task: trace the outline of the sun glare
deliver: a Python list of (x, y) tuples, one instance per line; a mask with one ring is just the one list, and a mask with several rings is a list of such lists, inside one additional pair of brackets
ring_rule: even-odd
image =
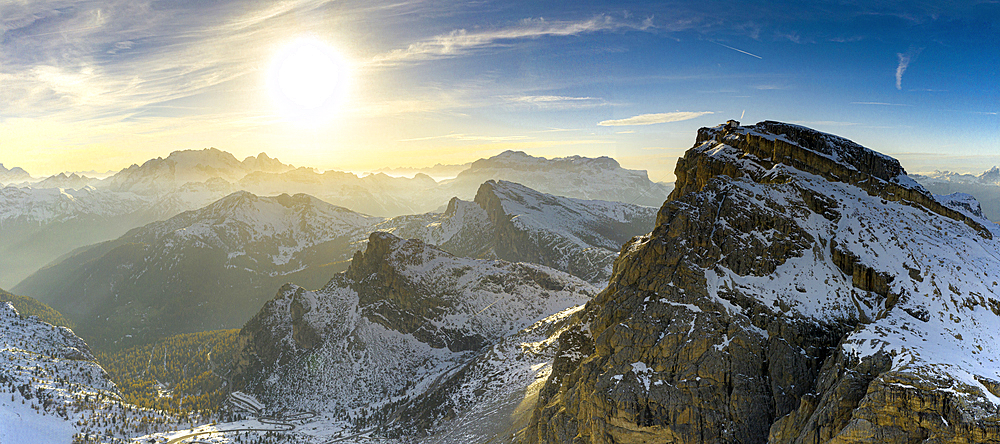
[(283, 48), (276, 57), (269, 74), (269, 86), (270, 92), (284, 112), (299, 121), (309, 121), (323, 118), (333, 113), (346, 96), (348, 77), (348, 69), (346, 61), (329, 45), (314, 39), (301, 39)]

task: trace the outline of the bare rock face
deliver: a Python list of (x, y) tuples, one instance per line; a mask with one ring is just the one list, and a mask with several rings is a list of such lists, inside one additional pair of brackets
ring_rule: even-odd
[(618, 202), (576, 199), (543, 193), (514, 182), (488, 180), (480, 185), (474, 201), (470, 202), (455, 198), (450, 200), (444, 213), (396, 217), (377, 225), (377, 229), (392, 232), (402, 237), (421, 239), (455, 255), (480, 259), (499, 259), (514, 262), (536, 263), (567, 272), (592, 283), (603, 285), (611, 275), (612, 265), (621, 245), (635, 235), (646, 233), (652, 227), (657, 212), (656, 208)]
[(676, 189), (658, 212), (655, 229), (624, 244), (607, 288), (591, 301), (562, 335), (552, 374), (541, 391), (532, 420), (520, 436), (525, 443), (872, 443), (1000, 442), (999, 398), (992, 392), (1000, 366), (991, 360), (1000, 296), (995, 280), (1000, 271), (996, 226), (976, 215), (948, 207), (907, 177), (898, 162), (847, 140), (794, 125), (764, 121), (754, 126), (731, 125), (700, 129), (696, 145), (678, 161)]
[(536, 263), (568, 272), (590, 282), (604, 283), (610, 277), (611, 267), (619, 247), (635, 235), (645, 233), (651, 226), (656, 214), (655, 208), (614, 202), (574, 199), (541, 193), (516, 183), (490, 180), (481, 185), (474, 201), (486, 213), (492, 228), (490, 237), (482, 237), (492, 243), (492, 252), (502, 260)]

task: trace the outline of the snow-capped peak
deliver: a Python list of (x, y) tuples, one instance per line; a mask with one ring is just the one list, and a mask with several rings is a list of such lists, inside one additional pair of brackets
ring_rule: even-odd
[(367, 228), (382, 219), (363, 215), (325, 202), (305, 194), (290, 196), (286, 194), (268, 197), (261, 197), (246, 191), (237, 191), (201, 209), (187, 212), (151, 226), (153, 231), (159, 233), (171, 232), (183, 237), (209, 238), (250, 235), (249, 239), (241, 240), (238, 244), (271, 238), (290, 237), (308, 245), (330, 238), (347, 234), (345, 230), (350, 231)]
[(158, 194), (170, 191), (186, 183), (193, 182), (203, 182), (212, 178), (221, 178), (231, 182), (238, 181), (250, 173), (259, 171), (266, 172), (285, 172), (293, 169), (292, 165), (285, 165), (263, 153), (255, 157), (249, 157), (242, 162), (230, 153), (214, 148), (209, 149), (174, 151), (165, 158), (152, 159), (140, 165), (133, 165), (121, 171), (108, 179), (107, 186), (114, 190)]

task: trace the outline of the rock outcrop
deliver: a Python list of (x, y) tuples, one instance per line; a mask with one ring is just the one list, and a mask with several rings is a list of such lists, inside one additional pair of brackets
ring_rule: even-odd
[(498, 258), (510, 261), (537, 263), (568, 272), (590, 282), (603, 283), (610, 277), (612, 264), (621, 245), (634, 236), (648, 231), (655, 219), (655, 208), (604, 201), (589, 201), (555, 196), (538, 192), (517, 183), (488, 181), (482, 184), (474, 200), (487, 214), (495, 233), (492, 249)]
[(617, 202), (575, 199), (543, 193), (513, 182), (489, 180), (481, 184), (474, 200), (470, 202), (455, 198), (451, 199), (444, 213), (406, 216), (390, 219), (378, 225), (377, 229), (390, 231), (402, 237), (419, 239), (439, 246), (444, 250), (456, 255), (482, 259), (500, 259), (508, 261), (536, 263), (567, 272), (595, 284), (604, 284), (611, 275), (613, 262), (621, 245), (635, 235), (646, 233), (652, 226), (656, 216), (655, 208)]
[(1000, 366), (990, 358), (1000, 351), (993, 337), (1000, 321), (992, 309), (1000, 300), (997, 227), (972, 212), (945, 205), (909, 178), (897, 161), (844, 139), (794, 125), (768, 121), (746, 127), (733, 123), (700, 130), (696, 144), (678, 162), (676, 188), (659, 211), (653, 232), (624, 244), (607, 287), (576, 316), (575, 323), (563, 333), (551, 376), (540, 392), (532, 419), (520, 436), (525, 443), (837, 443), (1000, 442), (999, 398), (992, 391)]
[[(522, 330), (558, 312), (582, 304), (596, 293), (596, 288), (576, 277), (538, 265), (457, 257), (417, 240), (405, 240), (385, 232), (371, 233), (365, 250), (356, 253), (347, 271), (335, 275), (322, 290), (312, 291), (289, 284), (240, 330), (237, 359), (230, 372), (232, 388), (253, 393), (276, 409), (314, 410), (318, 408), (351, 427), (363, 427), (394, 420), (395, 433), (426, 433), (428, 428), (453, 415), (456, 408), (473, 404), (445, 387), (498, 383), (483, 379), (513, 365), (485, 358), (491, 353), (511, 354), (524, 347), (512, 338), (519, 336), (536, 342), (556, 325), (554, 320), (527, 333)], [(533, 379), (535, 367), (527, 366), (518, 378)], [(430, 411), (435, 414), (418, 418), (404, 413)], [(523, 357), (541, 367), (547, 359)], [(428, 399), (449, 398), (447, 405)]]

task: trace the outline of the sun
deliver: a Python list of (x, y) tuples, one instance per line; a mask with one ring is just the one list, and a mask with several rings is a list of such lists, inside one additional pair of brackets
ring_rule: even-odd
[(345, 98), (347, 89), (349, 69), (343, 57), (329, 45), (321, 41), (309, 38), (298, 40), (284, 47), (277, 55), (270, 70), (268, 80), (270, 93), (284, 112), (297, 120), (313, 120), (325, 117), (333, 113)]

